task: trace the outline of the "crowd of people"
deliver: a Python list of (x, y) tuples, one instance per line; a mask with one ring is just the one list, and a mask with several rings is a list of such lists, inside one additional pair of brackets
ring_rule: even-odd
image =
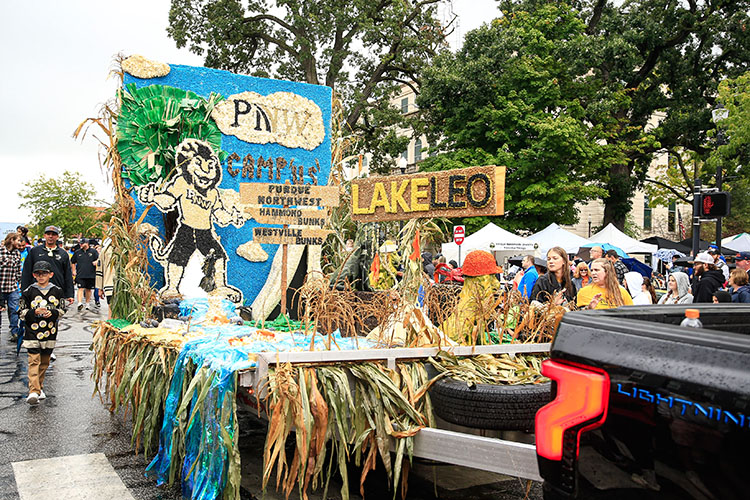
[[(97, 239), (80, 239), (75, 246), (65, 249), (59, 240), (61, 230), (55, 226), (46, 226), (43, 238), (34, 247), (29, 239), (27, 228), (18, 225), (17, 232), (6, 235), (0, 248), (0, 311), (6, 311), (9, 322), (9, 341), (16, 343), (21, 342), (28, 354), (29, 394), (26, 401), (33, 405), (46, 398), (43, 388), (45, 373), (54, 355), (59, 320), (75, 300), (75, 288), (78, 287), (78, 311), (101, 305), (98, 289), (102, 287), (101, 278), (97, 284), (97, 278), (102, 276), (100, 259)], [(93, 297), (94, 305), (89, 305)]]
[(718, 303), (724, 302), (750, 303), (750, 287), (748, 273), (750, 266), (750, 252), (739, 252), (735, 258), (736, 266), (732, 271), (716, 249), (699, 253), (692, 261), (692, 280), (684, 267), (673, 265), (667, 276), (666, 291), (659, 297), (650, 277), (629, 270), (615, 250), (603, 251), (602, 247), (594, 246), (590, 252), (591, 259), (587, 262), (580, 260), (571, 262), (564, 249), (556, 246), (548, 251), (546, 270), (535, 264), (534, 256), (529, 255), (523, 258), (521, 269), (514, 279), (514, 285), (526, 298), (544, 303), (551, 302), (559, 305), (575, 303), (577, 307), (595, 309), (611, 308), (626, 305)]

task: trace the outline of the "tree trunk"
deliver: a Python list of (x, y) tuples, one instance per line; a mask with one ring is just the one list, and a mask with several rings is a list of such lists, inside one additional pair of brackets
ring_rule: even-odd
[(626, 217), (632, 207), (632, 180), (629, 165), (614, 164), (609, 168), (608, 194), (604, 200), (604, 217), (602, 226), (612, 223), (623, 232), (625, 225)]

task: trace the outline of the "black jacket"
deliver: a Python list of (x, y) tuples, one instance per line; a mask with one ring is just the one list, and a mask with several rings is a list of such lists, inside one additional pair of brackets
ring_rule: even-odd
[(53, 250), (48, 250), (45, 244), (30, 248), (29, 253), (24, 262), (21, 280), (21, 289), (26, 290), (31, 284), (35, 283), (32, 272), (34, 263), (43, 260), (51, 264), (54, 274), (51, 280), (52, 283), (62, 289), (65, 298), (74, 298), (74, 289), (71, 266), (69, 257), (66, 251), (59, 247)]
[[(553, 294), (563, 288), (563, 284), (559, 283), (553, 273), (548, 272), (538, 278), (532, 290), (530, 300), (536, 300), (543, 303), (548, 302)], [(575, 287), (571, 282), (571, 286), (572, 290), (567, 290), (564, 294), (565, 301), (575, 301)]]
[(693, 303), (712, 303), (713, 299), (713, 295), (722, 285), (725, 279), (722, 271), (716, 269), (712, 269), (703, 272), (700, 276), (699, 279), (695, 278), (692, 287), (692, 293), (694, 298)]

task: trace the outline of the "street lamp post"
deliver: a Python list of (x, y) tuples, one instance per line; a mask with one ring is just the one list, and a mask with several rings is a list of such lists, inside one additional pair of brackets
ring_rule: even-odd
[[(712, 111), (712, 120), (717, 126), (716, 145), (717, 147), (726, 144), (726, 138), (723, 131), (718, 128), (718, 123), (722, 120), (728, 117), (728, 110), (720, 104)], [(716, 247), (717, 245), (719, 256), (721, 253), (722, 227), (722, 218), (717, 216), (716, 223)], [(716, 183), (716, 187), (719, 192), (722, 188), (723, 174), (721, 162), (717, 160)]]

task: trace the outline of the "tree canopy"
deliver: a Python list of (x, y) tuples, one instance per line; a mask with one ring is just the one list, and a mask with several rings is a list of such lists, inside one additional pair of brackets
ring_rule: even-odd
[[(541, 123), (552, 127), (574, 147), (561, 157), (567, 166), (580, 155), (585, 161), (572, 167), (573, 177), (591, 187), (603, 187), (604, 224), (611, 222), (623, 229), (634, 191), (645, 181), (648, 169), (657, 154), (694, 154), (704, 161), (712, 149), (708, 132), (716, 128), (710, 118), (720, 80), (746, 72), (750, 61), (749, 0), (674, 2), (670, 0), (572, 0), (568, 3), (537, 0), (500, 0), (500, 18), (468, 35), (465, 47), (455, 56), (440, 56), (426, 74), (419, 103), (425, 110), (434, 135), (444, 126), (444, 149), (479, 147), (513, 169), (513, 181), (533, 185), (547, 181), (553, 190), (546, 193), (553, 200), (566, 176), (558, 177), (538, 157), (546, 155), (549, 166), (560, 143), (538, 144)], [(573, 197), (558, 196), (560, 207), (592, 197), (591, 189), (577, 190)], [(529, 137), (536, 156), (522, 155), (524, 135)], [(513, 197), (509, 202), (509, 217), (524, 217)], [(555, 219), (565, 224), (576, 216), (572, 206)], [(500, 55), (485, 51), (478, 45), (492, 46)], [(529, 190), (521, 196), (537, 194), (541, 200), (545, 193)], [(482, 62), (492, 58), (500, 70)], [(518, 165), (524, 157), (529, 162), (525, 170)], [(588, 166), (598, 163), (593, 173)]]
[[(587, 126), (581, 100), (590, 90), (578, 79), (579, 71), (569, 65), (573, 55), (585, 50), (585, 25), (570, 8), (559, 4), (546, 4), (531, 12), (514, 12), (467, 34), (463, 48), (455, 54), (446, 52), (437, 57), (432, 67), (426, 69), (418, 102), (429, 123), (428, 131), (433, 138), (444, 137), (440, 148), (451, 152), (428, 158), (419, 167), (424, 170), (445, 169), (481, 164), (506, 165), (506, 212), (502, 224), (506, 228), (539, 230), (552, 222), (571, 224), (577, 220), (575, 203), (603, 195), (604, 191), (598, 187), (599, 171), (606, 151), (597, 141), (597, 130)], [(466, 221), (471, 226), (485, 221)]]
[(719, 84), (717, 102), (726, 109), (726, 118), (717, 122), (717, 130), (709, 131), (706, 146), (709, 152), (707, 156), (697, 152), (685, 151), (670, 155), (669, 164), (656, 170), (656, 174), (647, 186), (647, 191), (652, 202), (656, 204), (666, 204), (673, 200), (692, 203), (694, 180), (700, 179), (704, 187), (714, 187), (716, 183), (716, 173), (718, 168), (722, 168), (724, 180), (722, 189), (732, 192), (731, 215), (724, 219), (725, 232), (744, 232), (750, 229), (750, 197), (747, 190), (750, 185), (750, 168), (747, 164), (750, 160), (750, 71), (738, 77), (725, 79)]
[(26, 208), (31, 212), (32, 222), (31, 233), (41, 234), (45, 226), (54, 225), (60, 228), (63, 236), (70, 237), (78, 235), (91, 236), (100, 236), (102, 232), (99, 215), (92, 205), (100, 202), (95, 199), (96, 192), (93, 186), (82, 179), (81, 173), (66, 171), (58, 177), (42, 176), (23, 183), (24, 188), (19, 194), (24, 201), (20, 204), (20, 208)]
[(361, 150), (373, 153), (373, 165), (376, 170), (389, 157), (397, 157), (405, 148), (410, 138), (396, 136), (393, 126), (407, 126), (409, 118), (391, 106), (388, 101), (400, 84), (419, 86), (421, 69), (445, 43), (446, 27), (438, 20), (437, 7), (441, 0), (247, 0), (172, 0), (168, 32), (179, 47), (188, 46), (192, 52), (205, 56), (205, 66), (260, 76), (286, 79), (333, 87), (342, 102), (345, 112), (342, 126), (360, 139)]

